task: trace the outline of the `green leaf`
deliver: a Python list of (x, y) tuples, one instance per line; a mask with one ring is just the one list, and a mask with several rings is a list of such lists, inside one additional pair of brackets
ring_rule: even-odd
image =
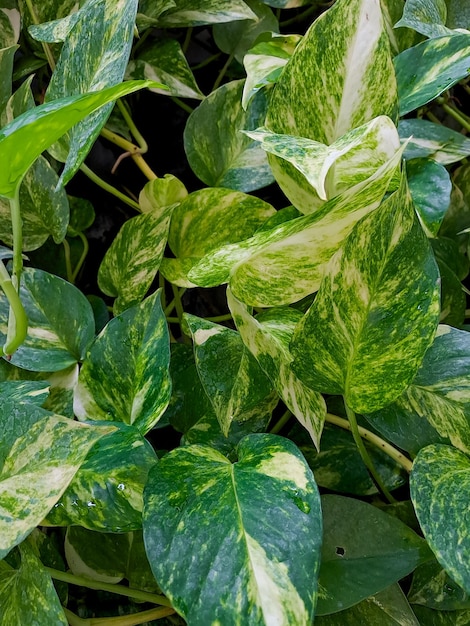
[(19, 567), (15, 569), (8, 566), (4, 561), (0, 562), (0, 623), (10, 626), (23, 626), (27, 624), (50, 624), (56, 626), (67, 626), (68, 622), (66, 618), (52, 581), (41, 562), (34, 553), (33, 549), (25, 542), (20, 546), (21, 560)]
[[(0, 76), (1, 80), (0, 85), (0, 113), (2, 113), (11, 95), (11, 86), (13, 67), (14, 57), (18, 47), (17, 45), (11, 45), (11, 46), (0, 49)], [(0, 27), (2, 23), (1, 15), (5, 15), (0, 8)]]
[[(238, 445), (238, 462), (232, 465), (223, 455), (206, 446), (192, 446), (176, 449), (165, 456), (151, 472), (144, 496), (144, 538), (151, 567), (160, 586), (178, 612), (194, 626), (211, 624), (236, 625), (246, 624), (304, 626), (311, 624), (314, 609), (321, 537), (321, 520), (319, 496), (313, 477), (301, 454), (292, 442), (268, 433), (246, 436)], [(203, 571), (208, 583), (194, 584), (195, 579), (200, 581)]]
[(161, 27), (181, 27), (196, 26), (250, 19), (256, 20), (256, 14), (253, 13), (246, 3), (241, 0), (210, 0), (174, 0), (174, 8), (169, 8), (164, 14), (159, 16), (157, 24)]
[(402, 116), (428, 103), (469, 74), (470, 35), (464, 34), (459, 34), (427, 40), (401, 53), (394, 59), (395, 69), (398, 87), (400, 114)]
[(255, 318), (251, 316), (247, 307), (237, 300), (228, 288), (227, 295), (227, 300), (237, 328), (244, 343), (255, 357), (265, 374), (269, 377), (286, 406), (307, 430), (318, 449), (326, 413), (326, 406), (322, 396), (306, 386), (299, 380), (290, 367), (292, 359), (289, 349), (289, 344), (294, 332), (295, 327), (302, 315), (299, 311), (289, 308), (276, 308), (263, 313)]
[(449, 446), (439, 445), (431, 445), (420, 451), (414, 462), (410, 480), (411, 496), (421, 528), (438, 561), (455, 581), (468, 593), (470, 592), (470, 544), (467, 531), (468, 499), (470, 488), (470, 458), (463, 453)]
[(423, 605), (433, 609), (454, 611), (460, 609), (470, 609), (470, 596), (459, 586), (449, 576), (442, 568), (437, 561), (432, 561), (422, 565), (416, 569), (413, 575), (412, 583), (408, 594), (408, 598), (411, 603)]
[(147, 47), (134, 59), (129, 62), (126, 72), (126, 77), (134, 79), (150, 79), (164, 84), (167, 89), (151, 88), (150, 90), (160, 94), (200, 99), (204, 97), (198, 86), (178, 41), (174, 39), (153, 40), (151, 45)]
[(400, 150), (387, 164), (378, 169), (373, 176), (326, 203), (315, 213), (287, 221), (270, 230), (259, 232), (246, 241), (216, 249), (200, 261), (189, 273), (189, 279), (201, 286), (213, 286), (229, 281), (232, 292), (240, 301), (253, 306), (275, 306), (299, 300), (318, 290), (328, 262), (360, 219), (378, 207), (397, 169), (401, 156)]
[(323, 524), (324, 528), (321, 565), (319, 581), (319, 598), (316, 615), (323, 615), (343, 610), (385, 589), (411, 572), (420, 564), (430, 558), (430, 551), (425, 541), (399, 520), (362, 501), (335, 495), (322, 496)]
[[(348, 405), (359, 413), (377, 410), (396, 399), (412, 381), (427, 349), (432, 342), (439, 318), (439, 275), (432, 251), (414, 213), (404, 174), (401, 186), (374, 212), (361, 221), (332, 259), (315, 301), (297, 328), (291, 348), (294, 356), (294, 371), (309, 386), (324, 393), (344, 395)], [(414, 264), (408, 263), (411, 254)]]
[(49, 394), (49, 386), (47, 382), (38, 380), (38, 381), (31, 380), (19, 381), (10, 380), (2, 383), (0, 386), (0, 403), (11, 401), (15, 401), (21, 404), (27, 402), (41, 407)]
[[(38, 269), (27, 268), (23, 274), (20, 296), (28, 318), (28, 334), (25, 341), (11, 359), (13, 365), (34, 371), (55, 371), (64, 369), (83, 359), (86, 349), (94, 337), (94, 321), (91, 307), (85, 296), (73, 285), (58, 277)], [(2, 292), (0, 298), (0, 336), (5, 340), (7, 331), (9, 304)]]
[[(138, 0), (89, 0), (81, 9), (77, 18), (66, 38), (58, 61), (45, 95), (46, 102), (88, 92), (94, 92), (119, 83), (123, 80), (132, 44), (135, 19)], [(65, 160), (65, 166), (60, 178), (60, 183), (64, 185), (72, 178), (87, 155), (111, 111), (113, 106), (110, 102), (79, 123), (69, 131), (67, 139), (62, 140), (57, 150), (53, 145), (51, 154), (59, 160)]]
[(96, 531), (107, 532), (128, 532), (142, 527), (142, 495), (149, 471), (158, 460), (152, 447), (136, 428), (117, 422), (113, 422), (114, 431), (97, 442), (89, 452), (85, 460), (64, 493), (47, 515), (47, 521), (54, 526), (77, 525)]
[(166, 320), (161, 307), (159, 290), (140, 304), (125, 311), (110, 321), (94, 342), (81, 369), (74, 402), (75, 413), (80, 420), (100, 420), (121, 421), (135, 426), (144, 434), (154, 426), (163, 414), (171, 396), (171, 383), (168, 372), (169, 358), (169, 338)]
[(466, 610), (458, 611), (438, 611), (417, 605), (416, 604), (413, 608), (421, 626), (455, 626), (456, 624), (466, 626), (470, 623), (470, 611)]
[(263, 124), (266, 111), (266, 97), (262, 91), (252, 100), (245, 112), (241, 105), (244, 81), (238, 80), (226, 84), (212, 92), (189, 116), (184, 133), (184, 144), (187, 158), (194, 173), (207, 185), (215, 187), (226, 187), (246, 192), (255, 190), (274, 182), (264, 151), (254, 142), (239, 130), (251, 130)]
[(423, 119), (407, 119), (399, 121), (398, 128), (400, 138), (404, 139), (408, 139), (404, 155), (405, 159), (425, 158), (427, 157), (444, 165), (454, 163), (470, 155), (470, 139), (461, 133), (455, 131), (441, 124), (434, 123)]
[(375, 594), (352, 607), (344, 611), (325, 616), (317, 616), (315, 623), (316, 626), (358, 626), (359, 624), (368, 625), (376, 624), (382, 626), (419, 626), (419, 623), (410, 606), (403, 592), (398, 584), (394, 584), (380, 592)]
[(445, 27), (447, 16), (447, 8), (445, 0), (406, 0), (402, 18), (397, 22), (396, 27), (407, 27), (411, 28), (425, 36), (431, 38), (454, 34), (451, 29)]
[(10, 8), (2, 7), (0, 10), (0, 49), (8, 48), (17, 44), (20, 34), (21, 24), (21, 20), (19, 12), (16, 8)]
[(247, 4), (256, 16), (256, 20), (245, 20), (233, 21), (222, 24), (218, 24), (213, 27), (213, 34), (215, 43), (221, 50), (227, 54), (233, 55), (238, 62), (241, 64), (246, 53), (253, 45), (260, 34), (267, 32), (278, 32), (279, 28), (279, 24), (272, 11), (264, 4), (258, 0), (245, 0)]
[(111, 87), (98, 92), (73, 96), (46, 103), (26, 112), (0, 130), (0, 155), (4, 164), (0, 171), (0, 195), (13, 198), (16, 190), (26, 172), (39, 155), (73, 126), (96, 109), (114, 100), (144, 87), (156, 85), (149, 81), (129, 81), (129, 82)]
[[(397, 105), (396, 85), (387, 33), (384, 28), (379, 0), (340, 0), (316, 20), (307, 32), (283, 71), (270, 100), (265, 126), (275, 133), (302, 137), (329, 145), (348, 132), (381, 115), (386, 115), (395, 120)], [(276, 180), (296, 207), (303, 212), (307, 212), (310, 189), (300, 174), (288, 163), (273, 156), (269, 160)]]
[(139, 195), (139, 203), (142, 213), (146, 213), (158, 211), (180, 203), (189, 195), (185, 186), (177, 177), (170, 174), (165, 174), (163, 178), (159, 178), (149, 181), (142, 189)]
[(466, 0), (446, 0), (447, 8), (447, 25), (451, 28), (464, 28), (468, 29), (470, 25), (470, 8)]
[(216, 414), (223, 434), (227, 437), (232, 420), (244, 421), (265, 413), (261, 408), (272, 391), (272, 384), (263, 372), (255, 359), (244, 345), (239, 333), (228, 328), (185, 313), (184, 318), (190, 330), (194, 344), (195, 362), (202, 385)]
[(12, 548), (20, 543), (41, 521), (61, 496), (84, 460), (89, 450), (100, 437), (112, 431), (112, 427), (99, 427), (80, 424), (64, 417), (50, 414), (45, 410), (30, 404), (19, 405), (9, 401), (3, 403), (0, 415), (0, 425), (2, 436), (0, 447), (0, 558), (4, 557)]
[(428, 236), (436, 236), (449, 205), (452, 186), (450, 176), (444, 166), (430, 159), (417, 159), (407, 162), (406, 170), (410, 192), (421, 223)]
[(283, 191), (296, 207), (304, 213), (311, 213), (321, 207), (323, 203), (368, 178), (392, 158), (399, 148), (399, 139), (395, 125), (388, 117), (382, 116), (348, 132), (329, 146), (305, 138), (273, 133), (262, 128), (245, 134), (260, 142), (264, 150), (292, 164), (302, 175), (311, 187), (308, 198), (305, 184), (301, 198), (297, 192), (297, 183), (292, 186), (287, 183), (283, 186)]

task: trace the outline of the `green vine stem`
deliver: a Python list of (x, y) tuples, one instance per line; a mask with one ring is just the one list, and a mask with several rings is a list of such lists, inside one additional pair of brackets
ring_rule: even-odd
[(117, 617), (101, 618), (91, 618), (85, 619), (81, 618), (69, 610), (64, 607), (64, 612), (68, 621), (71, 626), (135, 626), (166, 617), (175, 613), (174, 609), (167, 607), (160, 607), (132, 614)]
[(104, 138), (125, 150), (131, 157), (142, 172), (146, 176), (149, 181), (158, 178), (142, 156), (142, 150), (136, 145), (117, 134), (105, 128), (103, 128), (100, 133)]
[[(357, 430), (361, 438), (369, 442), (380, 449), (397, 463), (403, 467), (410, 474), (413, 462), (397, 449), (374, 433), (358, 425), (357, 426)], [(326, 422), (333, 424), (347, 430), (352, 431), (351, 423), (347, 420), (338, 416), (328, 413), (327, 412)]]
[(4, 355), (9, 356), (13, 354), (21, 345), (25, 339), (27, 334), (28, 322), (26, 314), (18, 293), (5, 266), (0, 259), (0, 286), (8, 300), (10, 307), (10, 312), (7, 336), (4, 346), (0, 350), (0, 356)]
[(83, 246), (83, 250), (81, 255), (71, 275), (72, 281), (70, 282), (74, 283), (78, 275), (79, 271), (80, 271), (87, 256), (89, 251), (89, 245), (88, 241), (86, 237), (82, 232), (77, 232), (78, 235), (82, 242)]
[(280, 432), (281, 430), (287, 423), (292, 416), (292, 415), (291, 411), (287, 409), (285, 412), (274, 425), (269, 431), (272, 434), (276, 434)]
[[(55, 60), (53, 56), (51, 48), (47, 42), (41, 42), (41, 44), (51, 70), (54, 70), (56, 65)], [(33, 5), (32, 0), (26, 0), (26, 4), (27, 6), (32, 20), (35, 25), (38, 25), (40, 22), (37, 16)]]
[(469, 118), (458, 110), (453, 104), (450, 104), (442, 97), (437, 98), (437, 102), (442, 106), (443, 110), (461, 124), (464, 129), (468, 132), (470, 132), (470, 122)]
[(351, 428), (351, 432), (361, 457), (373, 480), (377, 487), (391, 504), (396, 503), (396, 501), (385, 486), (372, 461), (360, 435), (355, 413), (347, 404), (345, 400), (344, 401), (347, 415)]
[(184, 102), (179, 98), (175, 96), (174, 96), (170, 98), (172, 99), (172, 101), (176, 104), (182, 109), (189, 114), (193, 113), (193, 108)]
[(215, 81), (212, 89), (211, 92), (217, 89), (220, 85), (228, 69), (234, 58), (234, 54), (232, 52), (228, 57), (224, 65), (220, 71)]
[(145, 139), (140, 132), (136, 126), (125, 104), (119, 99), (117, 101), (117, 105), (132, 135), (136, 140), (140, 150), (140, 154), (145, 154), (148, 150), (148, 145)]
[(82, 164), (79, 169), (91, 180), (100, 187), (113, 195), (118, 198), (129, 206), (140, 212), (141, 212), (139, 204), (129, 197), (121, 192), (117, 189), (102, 179), (86, 165)]
[(96, 581), (69, 573), (54, 569), (46, 566), (45, 569), (53, 579), (91, 589), (105, 591), (121, 595), (141, 601), (156, 604), (163, 606), (172, 608), (171, 602), (164, 596), (151, 593), (117, 584), (106, 583)]
[(68, 282), (73, 283), (73, 277), (72, 279), (73, 273), (71, 263), (71, 254), (70, 245), (66, 238), (62, 242), (62, 244), (64, 249), (65, 261), (67, 277)]

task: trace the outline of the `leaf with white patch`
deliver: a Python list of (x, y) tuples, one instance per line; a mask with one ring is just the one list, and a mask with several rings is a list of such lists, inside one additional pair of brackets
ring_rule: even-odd
[(200, 101), (204, 97), (198, 86), (178, 41), (174, 39), (164, 39), (162, 40), (155, 40), (136, 57), (129, 62), (126, 72), (126, 77), (133, 79), (148, 79), (165, 84), (166, 89), (152, 88), (150, 90), (160, 94), (199, 99)]
[(229, 188), (247, 192), (261, 188), (273, 182), (273, 177), (264, 152), (259, 145), (239, 131), (254, 129), (263, 124), (266, 113), (267, 102), (265, 92), (260, 92), (252, 100), (246, 111), (242, 109), (241, 102), (244, 80), (237, 80), (226, 84), (212, 92), (189, 116), (184, 133), (184, 145), (187, 158), (193, 172), (208, 186)]
[(169, 377), (169, 339), (167, 323), (161, 305), (159, 290), (140, 304), (128, 309), (110, 321), (97, 338), (88, 353), (81, 370), (75, 392), (74, 405), (75, 412), (79, 420), (98, 420), (119, 421), (136, 426), (144, 434), (154, 426), (163, 414), (171, 396), (171, 381)]
[[(0, 113), (2, 113), (11, 95), (11, 87), (13, 68), (14, 57), (18, 47), (17, 45), (11, 45), (11, 46), (0, 49), (0, 76), (1, 80), (0, 87)], [(0, 15), (3, 13), (0, 9)], [(0, 24), (1, 26), (1, 19)]]
[(256, 15), (243, 0), (206, 0), (173, 0), (174, 7), (168, 8), (158, 19), (158, 25), (161, 27), (189, 27), (228, 22), (247, 19), (256, 20)]
[(459, 450), (446, 445), (431, 445), (420, 451), (414, 462), (410, 478), (410, 490), (417, 517), (425, 537), (439, 562), (449, 574), (466, 592), (470, 594), (470, 543), (468, 533), (468, 499), (470, 491), (470, 458)]
[(20, 35), (21, 27), (21, 19), (19, 11), (15, 8), (10, 8), (2, 7), (0, 10), (0, 49), (8, 48), (17, 44)]
[(208, 254), (189, 272), (189, 279), (200, 286), (213, 286), (229, 281), (233, 293), (240, 301), (253, 306), (274, 306), (295, 302), (318, 290), (328, 262), (359, 220), (377, 208), (397, 171), (401, 156), (401, 150), (390, 161), (375, 172), (371, 177), (324, 204), (318, 212), (284, 222), (269, 230), (258, 232), (248, 240), (219, 248)]
[(470, 34), (457, 34), (427, 40), (399, 54), (394, 60), (398, 88), (400, 117), (428, 103), (462, 79), (469, 75)]
[(120, 423), (114, 422), (115, 431), (104, 437), (93, 446), (82, 465), (65, 491), (48, 514), (47, 521), (54, 526), (78, 525), (96, 531), (117, 533), (128, 532), (142, 527), (142, 495), (149, 471), (158, 460), (152, 447), (136, 428)]
[(20, 403), (26, 402), (40, 406), (42, 406), (46, 399), (49, 393), (49, 386), (47, 382), (39, 380), (29, 380), (19, 381), (11, 380), (9, 381), (2, 381), (0, 388), (0, 403), (8, 401), (14, 401)]
[(238, 330), (244, 343), (254, 356), (265, 373), (271, 380), (281, 398), (287, 407), (307, 430), (318, 449), (326, 413), (326, 407), (322, 396), (305, 385), (297, 377), (290, 367), (292, 359), (289, 349), (289, 344), (297, 324), (302, 316), (300, 311), (290, 308), (276, 308), (265, 312), (255, 318), (251, 316), (247, 307), (236, 299), (228, 288), (227, 293), (227, 301)]
[(2, 435), (0, 446), (0, 559), (23, 540), (43, 519), (61, 496), (84, 460), (88, 452), (100, 437), (112, 431), (113, 427), (92, 426), (81, 424), (64, 417), (50, 414), (45, 410), (30, 404), (7, 401), (3, 403), (0, 415), (0, 424)]
[(250, 352), (244, 345), (239, 333), (233, 330), (186, 313), (184, 319), (190, 330), (194, 344), (195, 362), (202, 385), (218, 418), (222, 432), (227, 435), (233, 420), (243, 421), (265, 414), (264, 404), (272, 391), (272, 385)]
[(142, 189), (139, 195), (139, 203), (142, 213), (147, 213), (157, 211), (182, 202), (188, 195), (186, 188), (182, 182), (175, 176), (170, 174), (166, 174), (161, 178), (157, 178), (148, 182)]
[(430, 159), (418, 159), (407, 162), (406, 170), (410, 192), (421, 223), (426, 233), (432, 237), (436, 236), (449, 206), (452, 187), (450, 176), (444, 166)]
[[(370, 177), (395, 155), (400, 145), (398, 134), (395, 126), (391, 119), (385, 116), (380, 116), (363, 125), (348, 132), (328, 146), (306, 138), (274, 133), (262, 128), (255, 131), (247, 131), (246, 134), (256, 141), (260, 141), (264, 150), (290, 163), (301, 173), (312, 188), (308, 206), (304, 204), (300, 207), (303, 213), (310, 213), (319, 208), (328, 200)], [(288, 189), (284, 187), (284, 192), (289, 196)]]
[[(209, 447), (197, 445), (179, 448), (169, 453), (151, 470), (144, 494), (144, 539), (150, 564), (159, 585), (177, 611), (194, 626), (205, 626), (209, 624), (307, 626), (312, 623), (314, 610), (321, 538), (321, 517), (319, 496), (312, 474), (298, 449), (288, 440), (270, 434), (253, 434), (242, 439), (238, 446), (238, 461), (232, 465), (223, 455)], [(208, 584), (194, 585), (194, 580), (200, 580), (200, 572), (209, 572)]]
[(429, 38), (433, 38), (448, 35), (452, 35), (453, 31), (445, 26), (447, 17), (447, 8), (445, 0), (406, 0), (402, 18), (396, 23), (395, 27), (409, 27)]
[(404, 155), (405, 159), (425, 158), (429, 158), (444, 165), (454, 163), (470, 155), (470, 139), (461, 133), (455, 131), (441, 124), (434, 123), (430, 121), (418, 118), (401, 120), (398, 125), (399, 134), (402, 141), (407, 141)]
[[(83, 358), (86, 350), (94, 336), (94, 319), (90, 304), (82, 292), (73, 285), (58, 277), (38, 269), (27, 268), (23, 274), (20, 296), (28, 318), (28, 334), (25, 341), (11, 359), (12, 364), (25, 369), (47, 372), (65, 369)], [(9, 303), (4, 294), (0, 292), (0, 336), (5, 340), (8, 325)]]
[[(329, 145), (348, 132), (381, 115), (386, 115), (395, 120), (397, 107), (396, 84), (388, 38), (383, 22), (379, 0), (339, 0), (316, 20), (297, 47), (291, 59), (282, 72), (271, 97), (266, 118), (266, 126), (274, 133), (303, 137), (324, 144)], [(270, 155), (269, 159), (275, 178), (294, 206), (305, 213), (309, 211), (311, 191), (303, 176), (286, 161)]]
[[(302, 381), (314, 389), (328, 394), (343, 394), (348, 405), (359, 413), (377, 410), (395, 400), (412, 381), (433, 338), (438, 324), (440, 309), (439, 273), (428, 241), (415, 215), (404, 173), (400, 188), (385, 200), (379, 209), (363, 219), (351, 233), (343, 246), (332, 258), (315, 301), (297, 328), (291, 348), (294, 358), (293, 369)], [(411, 254), (414, 264), (408, 263)]]
[(17, 568), (10, 567), (5, 561), (0, 561), (0, 623), (10, 626), (23, 626), (27, 624), (50, 624), (56, 626), (67, 626), (68, 622), (65, 615), (51, 578), (29, 544), (25, 542), (18, 547), (21, 555), (21, 562)]
[[(89, 0), (79, 11), (72, 26), (68, 32), (45, 95), (45, 103), (69, 96), (98, 91), (122, 82), (131, 49), (138, 0)], [(59, 160), (65, 160), (65, 166), (59, 181), (63, 185), (72, 178), (85, 158), (114, 106), (110, 103), (93, 113), (85, 120), (81, 121), (69, 131), (68, 137), (62, 139), (57, 147), (53, 145), (50, 150), (52, 155)]]

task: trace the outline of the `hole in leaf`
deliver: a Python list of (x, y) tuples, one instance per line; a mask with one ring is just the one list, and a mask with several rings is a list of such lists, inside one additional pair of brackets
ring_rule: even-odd
[(344, 556), (345, 552), (345, 551), (343, 547), (336, 547), (336, 554), (339, 556)]

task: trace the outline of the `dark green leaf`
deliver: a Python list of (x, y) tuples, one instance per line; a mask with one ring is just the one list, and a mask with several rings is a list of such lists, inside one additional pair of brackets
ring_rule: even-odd
[(435, 236), (439, 230), (442, 221), (450, 203), (450, 197), (452, 185), (449, 174), (444, 166), (430, 159), (417, 159), (407, 162), (406, 169), (409, 187), (414, 204), (423, 227), (429, 236)]
[(442, 568), (437, 561), (431, 561), (418, 567), (414, 572), (411, 587), (408, 594), (408, 599), (411, 603), (423, 605), (433, 609), (454, 611), (460, 609), (470, 609), (470, 596), (464, 592), (462, 588), (457, 585)]

